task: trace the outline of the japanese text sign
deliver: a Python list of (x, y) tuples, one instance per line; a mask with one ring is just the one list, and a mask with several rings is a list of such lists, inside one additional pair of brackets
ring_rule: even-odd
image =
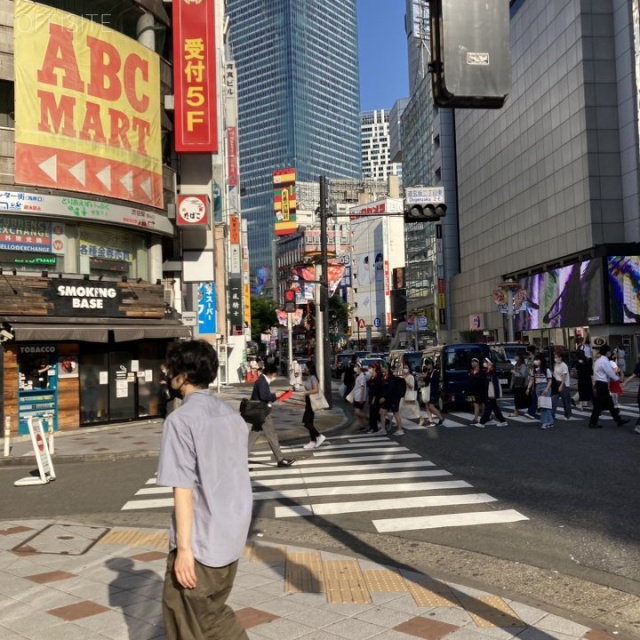
[(209, 215), (208, 199), (206, 195), (178, 195), (176, 222), (177, 226), (204, 226), (208, 225)]
[(176, 0), (172, 3), (173, 9), (174, 89), (175, 99), (175, 147), (177, 152), (188, 153), (218, 152), (215, 35), (215, 0)]

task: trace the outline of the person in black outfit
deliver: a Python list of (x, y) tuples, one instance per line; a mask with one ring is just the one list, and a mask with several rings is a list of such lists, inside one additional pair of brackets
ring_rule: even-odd
[(593, 385), (592, 380), (593, 370), (591, 362), (582, 350), (577, 352), (576, 371), (578, 390), (578, 401), (577, 405), (578, 409), (583, 410), (585, 403), (593, 402)]
[(472, 358), (471, 363), (472, 367), (468, 375), (467, 390), (468, 394), (473, 398), (472, 402), (474, 410), (474, 417), (470, 424), (474, 425), (478, 423), (482, 414), (484, 407), (486, 391), (486, 377), (482, 369), (478, 358)]
[(367, 383), (369, 399), (369, 427), (366, 433), (378, 432), (379, 428), (378, 424), (380, 417), (380, 399), (383, 394), (383, 388), (382, 377), (378, 363), (372, 363), (369, 368), (371, 372), (371, 377)]
[[(252, 428), (249, 434), (249, 451), (250, 453), (261, 433), (265, 436), (270, 447), (276, 459), (278, 467), (288, 467), (295, 463), (295, 459), (286, 459), (279, 446), (279, 440), (270, 414), (258, 430)], [(277, 368), (275, 364), (266, 365), (262, 373), (254, 384), (251, 397), (251, 400), (257, 400), (266, 404), (270, 407), (277, 399), (276, 394), (270, 391), (270, 383), (276, 378), (277, 372)]]
[(355, 378), (356, 380), (355, 372), (356, 358), (354, 357), (351, 361), (346, 367), (345, 371), (343, 375), (343, 383), (345, 386), (345, 392), (343, 396), (346, 400), (347, 395), (352, 391), (355, 385)]
[(494, 367), (493, 362), (488, 358), (484, 358), (484, 366), (486, 370), (486, 397), (485, 408), (479, 422), (473, 426), (483, 429), (493, 413), (498, 421), (498, 426), (503, 427), (509, 425), (496, 402), (501, 396), (501, 387), (497, 372)]
[(394, 435), (404, 435), (402, 420), (399, 410), (400, 402), (402, 395), (398, 380), (392, 373), (389, 363), (384, 363), (382, 370), (382, 394), (380, 400), (380, 419), (383, 426), (390, 433), (390, 425), (387, 427), (387, 419), (388, 413), (392, 414), (396, 421), (397, 429)]

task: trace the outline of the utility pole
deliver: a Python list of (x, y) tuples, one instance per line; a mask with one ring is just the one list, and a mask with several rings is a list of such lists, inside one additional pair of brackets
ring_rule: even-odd
[(320, 363), (321, 367), (318, 371), (322, 384), (323, 390), (330, 408), (332, 407), (331, 379), (329, 361), (329, 285), (328, 262), (328, 235), (327, 231), (328, 219), (328, 191), (327, 180), (325, 176), (320, 176), (320, 204), (319, 208), (320, 226), (321, 271), (320, 298), (319, 310), (321, 317), (316, 316), (316, 323), (321, 325), (322, 329), (320, 343), (316, 345), (317, 353), (322, 356)]

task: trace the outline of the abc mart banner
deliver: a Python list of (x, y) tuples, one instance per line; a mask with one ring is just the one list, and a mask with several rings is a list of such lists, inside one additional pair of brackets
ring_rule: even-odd
[(16, 0), (14, 28), (15, 62), (16, 160), (15, 183), (83, 192), (137, 202), (158, 208), (163, 208), (161, 143), (159, 58), (154, 52), (106, 26), (63, 11), (24, 0)]

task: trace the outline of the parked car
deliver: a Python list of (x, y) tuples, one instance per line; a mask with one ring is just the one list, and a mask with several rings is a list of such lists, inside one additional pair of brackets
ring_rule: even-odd
[(515, 364), (515, 357), (519, 351), (526, 355), (525, 348), (513, 349), (511, 345), (490, 345), (490, 357), (493, 362), (498, 375), (501, 386), (510, 388), (512, 372)]
[(374, 357), (370, 357), (368, 358), (364, 358), (360, 360), (360, 364), (364, 370), (369, 368), (373, 363), (377, 363), (380, 367), (386, 362), (382, 358)]
[(528, 344), (520, 343), (496, 343), (489, 346), (492, 352), (496, 352), (501, 354), (501, 359), (509, 362), (513, 365), (515, 365), (516, 354), (521, 353), (526, 357)]

